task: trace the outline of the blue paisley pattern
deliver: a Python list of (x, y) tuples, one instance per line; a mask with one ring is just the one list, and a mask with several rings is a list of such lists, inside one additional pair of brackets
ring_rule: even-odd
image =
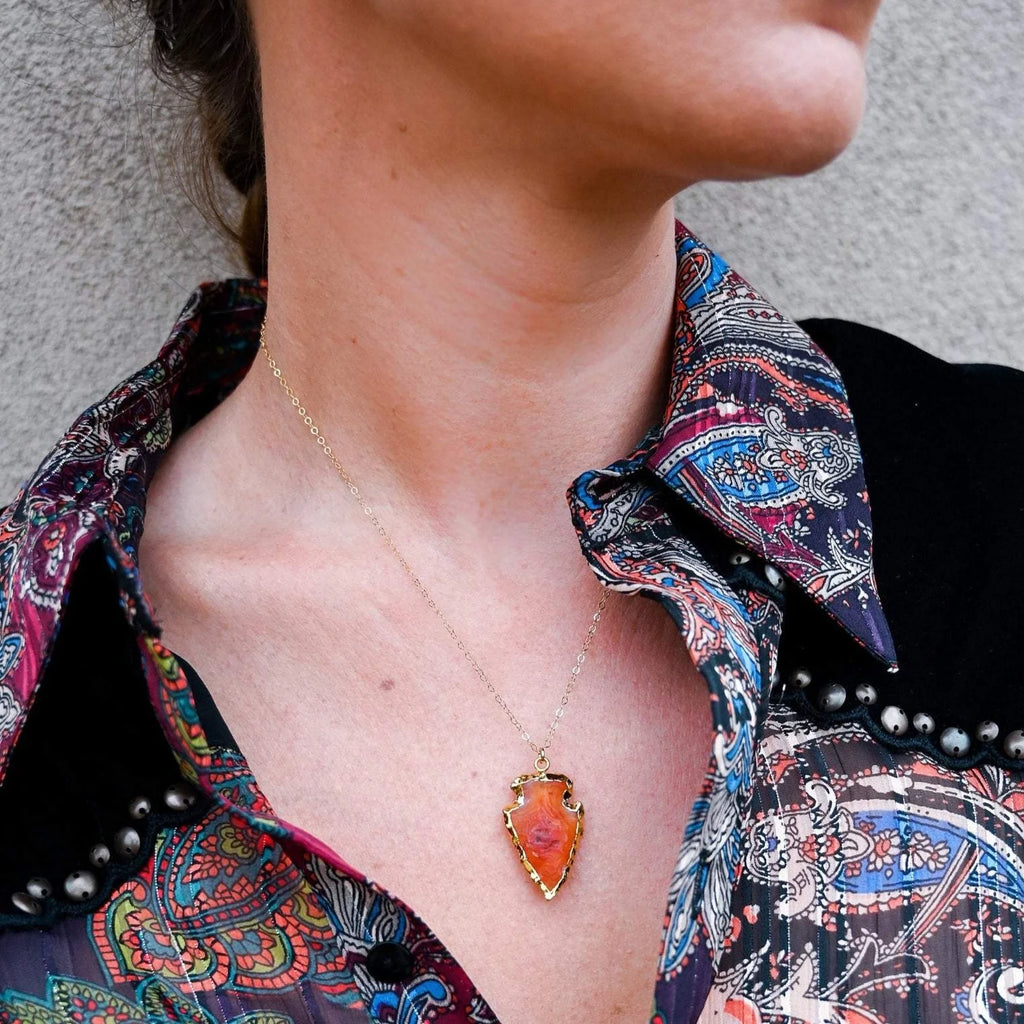
[(821, 1021), (867, 1024), (910, 1021), (952, 1021), (988, 1024), (1024, 1022), (1024, 779), (989, 764), (957, 773), (914, 751), (885, 751), (860, 724), (814, 725), (784, 705), (773, 707), (761, 742), (742, 872), (732, 895), (733, 920), (707, 1010), (708, 1018), (750, 1024), (814, 1024)]

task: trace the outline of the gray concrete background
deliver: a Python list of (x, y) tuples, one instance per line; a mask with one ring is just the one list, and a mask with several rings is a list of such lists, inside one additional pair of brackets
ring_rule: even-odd
[[(997, 361), (1024, 367), (1024, 319), (1017, 313), (1024, 296), (1024, 13), (1021, 0), (977, 0), (949, 5), (922, 0), (886, 0), (870, 52), (870, 100), (861, 133), (847, 152), (829, 168), (805, 179), (700, 186), (679, 199), (680, 217), (790, 316), (837, 315), (883, 327), (949, 359)], [(165, 158), (173, 139), (174, 103), (143, 68), (143, 44), (125, 45), (129, 27), (115, 28), (99, 0), (0, 0), (0, 276), (0, 500), (11, 493), (77, 413), (155, 353), (188, 293), (199, 281), (240, 272), (229, 251), (181, 195)]]

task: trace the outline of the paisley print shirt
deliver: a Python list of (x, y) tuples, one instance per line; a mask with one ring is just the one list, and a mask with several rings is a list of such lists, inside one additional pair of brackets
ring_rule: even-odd
[[(609, 467), (581, 472), (566, 494), (583, 555), (606, 587), (656, 598), (675, 622), (708, 686), (712, 720), (704, 785), (686, 823), (666, 904), (661, 958), (651, 965), (651, 1023), (1024, 1021), (1024, 867), (1020, 858), (1024, 792), (1013, 741), (978, 752), (977, 740), (880, 702), (872, 682), (851, 688), (815, 678), (813, 666), (783, 663), (795, 608), (805, 629), (825, 631), (832, 650), (891, 674), (897, 653), (877, 592), (872, 556), (872, 522), (860, 448), (841, 374), (819, 346), (680, 224), (674, 352), (669, 404), (636, 449)], [(493, 1022), (486, 1000), (417, 913), (311, 836), (276, 818), (193, 672), (164, 647), (135, 562), (148, 483), (172, 440), (224, 398), (246, 373), (257, 351), (266, 282), (234, 279), (198, 287), (156, 358), (81, 415), (0, 517), (0, 912), (0, 1024), (179, 1022), (194, 1024), (309, 1024), (313, 1022)], [(87, 806), (71, 741), (51, 744), (34, 721), (86, 721), (85, 691), (124, 707), (137, 700), (154, 728), (137, 741), (151, 759), (145, 797), (125, 798), (118, 815), (84, 811), (78, 859), (52, 880), (17, 859), (25, 849), (52, 873), (68, 853), (36, 838), (48, 819), (38, 773), (62, 762), (48, 784), (79, 795), (67, 805)], [(83, 759), (120, 747), (101, 722), (81, 746)]]

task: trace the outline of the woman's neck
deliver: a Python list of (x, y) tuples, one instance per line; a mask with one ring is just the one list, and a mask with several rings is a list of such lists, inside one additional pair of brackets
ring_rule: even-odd
[[(576, 472), (626, 454), (665, 406), (675, 270), (672, 212), (654, 219), (609, 268), (610, 249), (597, 237), (572, 242), (552, 224), (461, 209), (448, 222), (440, 209), (415, 219), (363, 202), (364, 217), (345, 216), (346, 223), (332, 230), (330, 215), (310, 218), (294, 235), (300, 245), (271, 247), (267, 339), (294, 386), (337, 444), (364, 468), (387, 465), (390, 486), (413, 492), (425, 509), (443, 518), (475, 497), (503, 500), (502, 490), (544, 480), (563, 491)], [(291, 412), (275, 398), (274, 411)]]
[[(665, 407), (676, 274), (671, 188), (666, 182), (643, 182), (595, 159), (600, 143), (555, 146), (553, 123), (526, 109), (500, 111), (486, 89), (454, 82), (393, 40), (373, 40), (373, 25), (345, 27), (361, 34), (359, 47), (344, 49), (335, 20), (319, 25), (294, 20), (270, 5), (268, 17), (286, 19), (269, 30), (257, 20), (263, 64), (269, 207), (268, 344), (324, 433), (367, 492), (416, 511), (444, 531), (475, 531), (507, 514), (530, 516), (537, 528), (556, 506), (564, 520), (564, 490), (576, 473), (626, 454)], [(272, 445), (305, 460), (306, 439), (281, 423), (294, 415), (266, 373), (248, 377), (233, 400), (249, 431), (273, 433)], [(327, 5), (333, 20), (346, 5)], [(358, 84), (370, 81), (376, 68), (372, 95)]]

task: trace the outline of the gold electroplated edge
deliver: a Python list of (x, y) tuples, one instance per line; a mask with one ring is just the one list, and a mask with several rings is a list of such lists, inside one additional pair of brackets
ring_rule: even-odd
[[(562, 774), (542, 772), (517, 776), (510, 785), (516, 796), (516, 802), (502, 809), (506, 828), (520, 857), (521, 862), (530, 877), (541, 890), (546, 900), (551, 900), (566, 880), (573, 863), (583, 833), (584, 823), (584, 810), (581, 800), (571, 805), (567, 801), (572, 795), (573, 784), (571, 778)], [(573, 842), (563, 872), (554, 887), (549, 888), (540, 877), (530, 862), (527, 854), (520, 841), (510, 813), (523, 805), (523, 784), (531, 781), (558, 781), (564, 784), (565, 790), (562, 797), (563, 806), (576, 815), (576, 829)]]

